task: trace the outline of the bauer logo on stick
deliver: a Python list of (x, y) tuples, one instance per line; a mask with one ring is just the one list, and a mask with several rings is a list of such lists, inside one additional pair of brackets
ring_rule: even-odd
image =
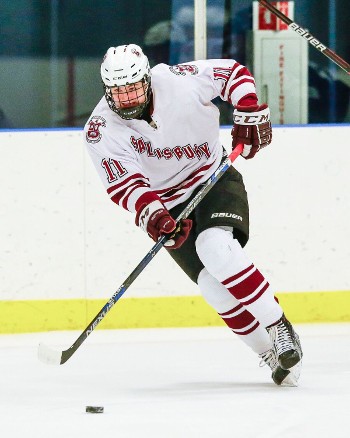
[(308, 32), (297, 24), (293, 22), (288, 26), (294, 31), (299, 34), (311, 44), (319, 50), (322, 51), (326, 50), (327, 47), (325, 46), (321, 43)]

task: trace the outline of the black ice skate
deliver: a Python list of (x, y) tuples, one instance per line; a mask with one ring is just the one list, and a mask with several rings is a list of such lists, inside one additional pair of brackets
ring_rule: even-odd
[(266, 328), (268, 332), (279, 364), (284, 370), (288, 370), (297, 365), (302, 360), (302, 351), (299, 339), (290, 322), (286, 318), (284, 313), (280, 319), (273, 325)]
[(275, 384), (279, 386), (297, 386), (298, 382), (298, 378), (300, 373), (295, 374), (292, 370), (286, 370), (280, 367), (277, 358), (275, 351), (272, 349), (266, 352), (258, 355), (261, 359), (260, 366), (263, 366), (267, 364), (270, 368), (272, 372), (272, 378)]

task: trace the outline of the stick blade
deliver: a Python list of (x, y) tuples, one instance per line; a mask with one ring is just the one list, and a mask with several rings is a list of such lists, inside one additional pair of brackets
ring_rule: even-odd
[(63, 352), (55, 350), (49, 347), (42, 343), (40, 343), (38, 347), (38, 357), (41, 362), (52, 365), (61, 365), (62, 353)]

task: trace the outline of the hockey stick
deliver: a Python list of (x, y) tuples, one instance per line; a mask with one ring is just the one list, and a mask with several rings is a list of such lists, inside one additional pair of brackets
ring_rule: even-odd
[(266, 0), (258, 0), (260, 4), (269, 10), (281, 20), (288, 25), (290, 29), (294, 30), (295, 32), (301, 36), (306, 40), (314, 47), (327, 57), (346, 72), (350, 75), (350, 64), (348, 63), (333, 51), (328, 48), (307, 31), (294, 22), (280, 11), (272, 5)]
[[(42, 343), (39, 344), (38, 351), (38, 356), (41, 361), (45, 363), (58, 365), (63, 364), (70, 358), (103, 319), (106, 315), (122, 296), (128, 288), (160, 250), (164, 245), (168, 237), (162, 236), (136, 267), (129, 276), (113, 295), (72, 345), (68, 350), (58, 351), (54, 350)], [(243, 150), (243, 145), (238, 145), (211, 176), (204, 185), (177, 218), (176, 221), (177, 223), (189, 216), (189, 215), (226, 171)]]

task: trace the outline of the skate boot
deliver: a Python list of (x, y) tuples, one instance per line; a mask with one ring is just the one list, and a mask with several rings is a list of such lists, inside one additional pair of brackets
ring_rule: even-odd
[(259, 366), (263, 366), (268, 365), (272, 372), (271, 376), (275, 384), (279, 386), (288, 386), (293, 387), (298, 386), (298, 379), (299, 375), (295, 375), (292, 370), (286, 370), (280, 367), (276, 355), (275, 351), (272, 349), (264, 353), (258, 355), (261, 360)]
[(281, 368), (288, 370), (297, 365), (302, 360), (302, 351), (299, 339), (290, 322), (286, 318), (284, 314), (283, 314), (280, 320), (273, 325), (266, 328), (270, 337), (277, 360)]

